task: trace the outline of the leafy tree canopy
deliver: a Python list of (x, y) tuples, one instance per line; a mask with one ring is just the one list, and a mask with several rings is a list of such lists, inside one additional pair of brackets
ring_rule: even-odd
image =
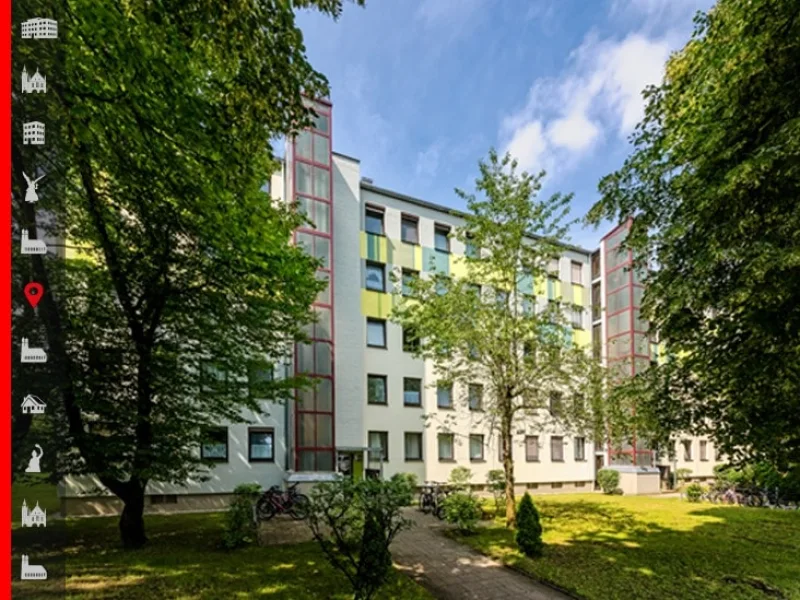
[(800, 8), (795, 0), (722, 0), (707, 14), (697, 15), (695, 33), (685, 47), (670, 58), (663, 83), (646, 91), (646, 115), (633, 136), (634, 151), (620, 170), (603, 178), (599, 186), (602, 197), (587, 216), (591, 223), (635, 217), (628, 243), (642, 262), (653, 256), (656, 264), (647, 281), (645, 309), (655, 328), (668, 343), (672, 359), (634, 384), (640, 397), (639, 414), (659, 433), (688, 430), (710, 434), (728, 455), (762, 458), (780, 466), (800, 459), (800, 201)]

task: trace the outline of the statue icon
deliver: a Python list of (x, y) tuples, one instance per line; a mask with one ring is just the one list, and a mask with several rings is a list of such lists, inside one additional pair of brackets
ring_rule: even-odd
[(39, 200), (38, 195), (36, 191), (38, 186), (38, 182), (45, 176), (43, 175), (33, 181), (27, 174), (23, 172), (23, 175), (28, 184), (25, 197), (25, 201), (29, 203), (34, 203)]
[[(32, 473), (41, 473), (40, 460), (43, 455), (43, 449), (39, 444), (35, 444), (35, 448), (32, 452), (32, 456), (26, 469), (25, 472)], [(36, 449), (38, 447), (38, 455)]]

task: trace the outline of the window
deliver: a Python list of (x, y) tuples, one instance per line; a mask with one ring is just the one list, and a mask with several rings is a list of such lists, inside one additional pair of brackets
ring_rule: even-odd
[(469, 439), (469, 456), (471, 461), (484, 461), (484, 436), (480, 434), (470, 434)]
[(693, 461), (692, 452), (692, 440), (683, 440), (682, 442), (684, 453), (684, 461)]
[(585, 445), (586, 446), (584, 437), (575, 437), (575, 461), (586, 461), (585, 449)]
[(367, 318), (367, 345), (373, 347), (386, 348), (386, 323), (384, 320), (372, 319)]
[(571, 312), (571, 323), (573, 328), (578, 329), (583, 329), (583, 309), (580, 307), (572, 307)]
[(228, 431), (227, 427), (216, 427), (206, 431), (204, 435), (204, 439), (201, 445), (201, 458), (217, 462), (228, 462)]
[(535, 306), (533, 297), (529, 295), (524, 295), (522, 299), (522, 311), (525, 316), (530, 317), (534, 315), (534, 308)]
[(454, 434), (439, 434), (437, 439), (438, 443), (438, 457), (440, 461), (450, 461), (454, 460)]
[(561, 482), (555, 482), (551, 483), (551, 488), (554, 489), (560, 489), (563, 487), (563, 483)]
[(549, 409), (552, 415), (556, 415), (560, 414), (562, 410), (562, 393), (555, 391), (551, 391), (549, 395)]
[(177, 495), (173, 494), (169, 494), (165, 495), (162, 494), (150, 495), (151, 504), (177, 504)]
[(471, 238), (467, 238), (465, 244), (465, 255), (470, 258), (479, 258), (480, 254), (480, 250), (475, 243)]
[(699, 452), (701, 461), (708, 461), (708, 442), (705, 440), (701, 440), (699, 443)]
[(251, 462), (274, 462), (275, 458), (274, 453), (274, 429), (269, 429), (249, 428), (248, 433), (248, 460)]
[(554, 257), (549, 260), (548, 267), (548, 272), (549, 276), (556, 278), (560, 278), (560, 262), (558, 257)]
[(404, 405), (409, 406), (421, 406), (421, 379), (415, 378), (404, 378), (403, 381)]
[(367, 400), (368, 404), (372, 404), (387, 405), (387, 377), (384, 375), (377, 375), (371, 374), (367, 376), (368, 382), (368, 396)]
[(412, 432), (405, 432), (404, 437), (405, 459), (407, 461), (422, 461), (422, 433)]
[[(208, 394), (222, 393), (226, 390), (228, 381), (228, 373), (223, 367), (211, 361), (202, 361), (200, 365), (200, 388), (203, 393)], [(104, 364), (98, 367), (99, 357), (93, 361), (90, 357), (90, 362), (92, 369), (95, 373), (102, 373), (108, 366)]]
[(583, 280), (582, 275), (582, 263), (573, 261), (571, 263), (571, 283), (578, 284), (582, 285)]
[(365, 281), (365, 285), (366, 289), (375, 291), (384, 292), (385, 290), (385, 268), (382, 264), (371, 262), (367, 262), (366, 266)]
[(469, 384), (468, 389), (468, 401), (469, 409), (473, 411), (479, 411), (483, 410), (483, 386), (479, 384)]
[(446, 252), (450, 252), (449, 229), (448, 227), (436, 225), (434, 231), (434, 245), (436, 250)]
[(526, 483), (526, 489), (533, 490), (539, 489), (538, 488), (538, 483), (530, 482), (528, 483)]
[(402, 269), (402, 295), (407, 296), (412, 295), (412, 288), (413, 282), (417, 279), (419, 275), (417, 271), (406, 269)]
[(564, 462), (564, 445), (562, 436), (551, 436), (551, 460), (554, 462)]
[(371, 208), (367, 208), (365, 212), (365, 228), (366, 232), (379, 235), (384, 235), (384, 212)]
[(538, 436), (526, 436), (525, 440), (526, 462), (539, 462), (539, 447)]
[(403, 242), (414, 244), (418, 244), (418, 220), (414, 218), (406, 216), (401, 217), (401, 238)]
[(274, 378), (273, 365), (264, 361), (251, 361), (248, 365), (248, 393), (251, 398), (264, 398), (268, 397), (269, 387)]
[(382, 459), (385, 462), (389, 460), (388, 451), (388, 432), (382, 431), (370, 431), (368, 434), (368, 446), (370, 450), (370, 457), (374, 460)]
[(419, 350), (420, 346), (420, 341), (418, 336), (416, 332), (413, 328), (404, 328), (403, 331), (402, 344), (403, 342), (403, 351), (408, 352), (415, 352)]
[(437, 407), (440, 408), (449, 409), (453, 408), (452, 399), (452, 386), (439, 385), (437, 388)]
[(577, 488), (582, 488), (586, 486), (586, 482), (581, 481), (579, 482), (575, 482), (574, 485)]

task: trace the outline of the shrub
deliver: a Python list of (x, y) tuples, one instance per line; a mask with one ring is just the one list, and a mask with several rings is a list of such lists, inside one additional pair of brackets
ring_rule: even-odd
[(354, 598), (361, 600), (372, 598), (385, 583), (391, 573), (392, 561), (389, 547), (398, 532), (410, 526), (411, 522), (402, 516), (402, 508), (408, 496), (408, 478), (394, 478), (389, 481), (370, 479), (359, 481), (344, 478), (336, 481), (318, 484), (312, 492), (309, 514), (307, 522), (330, 564), (346, 576), (354, 592)]
[(687, 468), (682, 468), (675, 471), (675, 475), (678, 487), (683, 487), (683, 486), (688, 478), (692, 473), (692, 470)]
[(516, 535), (516, 542), (521, 551), (527, 556), (531, 557), (540, 556), (542, 553), (544, 545), (542, 539), (542, 528), (538, 511), (535, 506), (529, 493), (526, 492), (523, 497), (517, 514), (516, 525), (517, 530)]
[(464, 492), (469, 490), (471, 480), (473, 475), (471, 469), (461, 466), (459, 466), (452, 469), (449, 476), (449, 482), (456, 492)]
[(450, 523), (455, 525), (461, 533), (473, 533), (480, 518), (481, 518), (482, 512), (479, 499), (469, 494), (463, 493), (454, 493), (444, 499), (443, 504), (443, 508), (445, 520)]
[(620, 475), (618, 471), (611, 469), (600, 469), (597, 474), (597, 481), (602, 490), (606, 494), (614, 494), (619, 485)]
[(255, 516), (255, 504), (261, 492), (260, 484), (241, 484), (234, 489), (234, 496), (225, 517), (225, 530), (223, 536), (223, 544), (225, 548), (232, 549), (254, 543), (257, 539), (257, 522)]
[(505, 494), (506, 480), (504, 470), (500, 469), (493, 469), (488, 472), (486, 479), (489, 490), (492, 492), (494, 500), (495, 511), (500, 511), (505, 500)]
[(410, 506), (413, 502), (414, 496), (418, 487), (418, 477), (412, 473), (397, 473), (391, 477), (391, 481), (397, 483), (399, 487), (407, 490), (407, 496), (404, 501), (404, 506)]
[(699, 483), (692, 483), (687, 486), (686, 491), (686, 496), (688, 501), (693, 503), (700, 502), (705, 490)]

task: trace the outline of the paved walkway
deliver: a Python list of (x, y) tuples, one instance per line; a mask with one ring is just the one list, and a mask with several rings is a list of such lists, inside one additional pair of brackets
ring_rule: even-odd
[(415, 509), (409, 509), (405, 515), (415, 521), (414, 527), (399, 534), (391, 548), (393, 559), (399, 568), (430, 590), (440, 600), (505, 600), (509, 598), (537, 600), (573, 600), (570, 596), (557, 591), (509, 569), (498, 562), (476, 552), (464, 545), (445, 537), (440, 530), (445, 526), (440, 521)]

